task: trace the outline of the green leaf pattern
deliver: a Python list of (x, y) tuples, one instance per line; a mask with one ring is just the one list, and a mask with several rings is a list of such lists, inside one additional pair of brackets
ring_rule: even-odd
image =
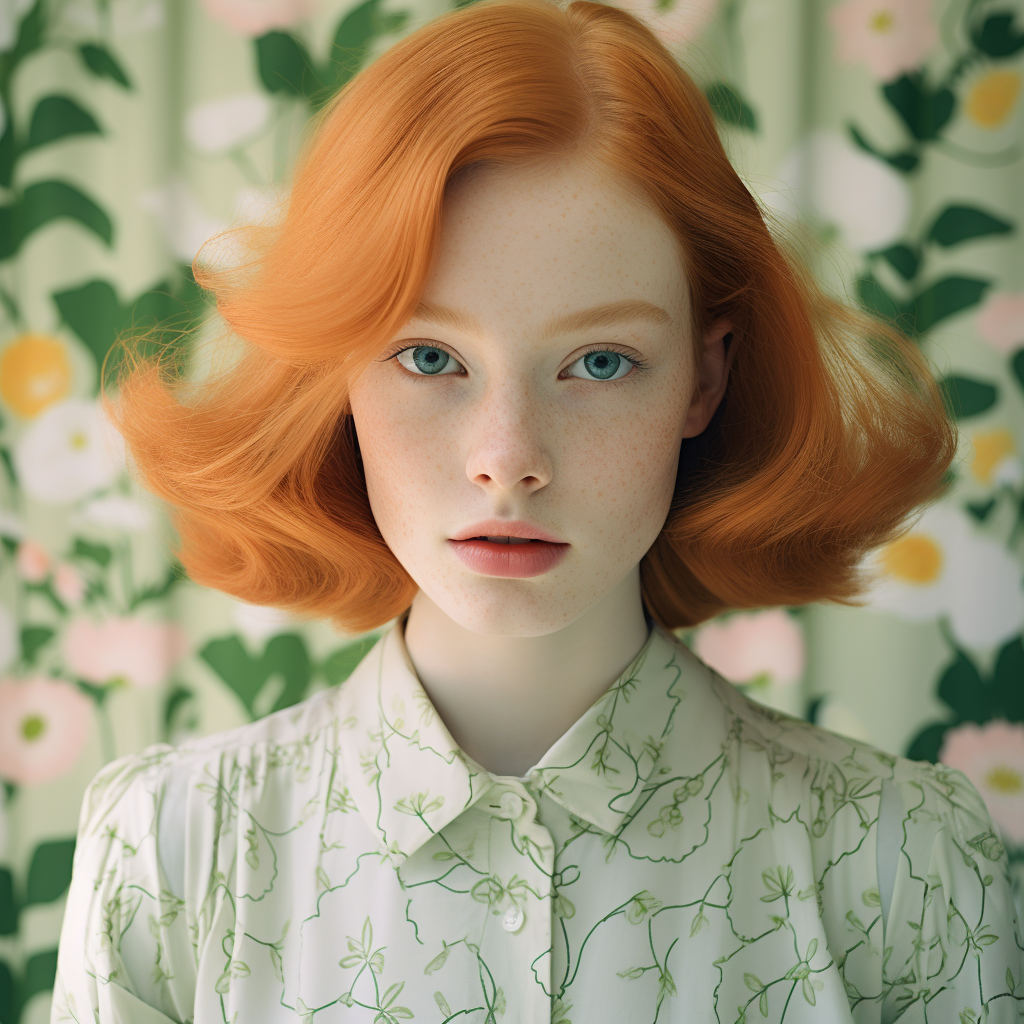
[[(958, 770), (898, 758), (756, 704), (710, 670), (675, 637), (657, 628), (623, 675), (522, 779), (491, 775), (460, 751), (439, 719), (405, 721), (423, 689), (408, 665), (400, 622), (367, 653), (347, 681), (244, 727), (172, 747), (162, 743), (109, 764), (89, 786), (61, 941), (53, 1021), (109, 1021), (109, 992), (121, 989), (172, 1021), (449, 1021), (690, 1021), (856, 1022), (1020, 1019), (1024, 961), (1004, 850), (976, 790)], [(875, 843), (881, 782), (890, 779), (903, 798), (902, 841), (888, 921), (882, 921)], [(187, 820), (161, 820), (162, 802), (185, 786)], [(680, 809), (672, 827), (651, 830), (668, 805)], [(599, 765), (591, 755), (598, 743), (608, 748)], [(523, 812), (509, 811), (512, 792)]]
[[(35, 674), (91, 701), (89, 742), (76, 762), (43, 788), (3, 778), (11, 838), (0, 854), (0, 1022), (40, 1020), (55, 976), (60, 913), (75, 854), (74, 828), (83, 786), (101, 764), (152, 741), (212, 732), (269, 714), (271, 724), (174, 753), (161, 749), (105, 769), (81, 811), (97, 828), (78, 858), (99, 889), (72, 899), (86, 975), (67, 972), (63, 1020), (201, 1021), (373, 1019), (468, 1020), (675, 1020), (1001, 1020), (1024, 996), (1004, 885), (1007, 859), (1023, 880), (1024, 848), (993, 827), (960, 777), (811, 732), (720, 693), (705, 712), (721, 729), (687, 751), (685, 715), (644, 698), (650, 667), (615, 689), (565, 750), (529, 783), (530, 821), (493, 817), (499, 788), (450, 746), (426, 693), (414, 686), (386, 727), (373, 708), (348, 706), (326, 725), (297, 704), (318, 684), (341, 685), (377, 638), (316, 637), (316, 623), (243, 637), (228, 599), (193, 586), (163, 557), (157, 536), (81, 520), (87, 502), (129, 500), (126, 478), (72, 502), (35, 503), (13, 458), (39, 411), (17, 402), (45, 379), (2, 380), (0, 478), (7, 484), (0, 554), (12, 682)], [(325, 2), (313, 20), (300, 20), (302, 3), (184, 0), (7, 0), (0, 28), (0, 355), (40, 332), (66, 354), (69, 378), (50, 382), (53, 401), (93, 400), (102, 363), (122, 330), (150, 328), (151, 353), (188, 342), (183, 330), (207, 309), (188, 264), (202, 235), (233, 216), (238, 193), (282, 189), (306, 119), (396, 37), (439, 11), (421, 3)], [(753, 189), (772, 185), (785, 149), (828, 128), (865, 164), (894, 178), (910, 200), (905, 226), (852, 253), (836, 243), (819, 270), (845, 266), (840, 291), (898, 325), (940, 365), (944, 398), (970, 443), (1012, 440), (1006, 464), (1021, 459), (1024, 333), (1005, 320), (1020, 298), (1023, 14), (1007, 0), (938, 0), (919, 9), (939, 30), (930, 53), (882, 76), (832, 60), (842, 40), (827, 21), (847, 0), (812, 5), (722, 0), (692, 50), (670, 41), (704, 91), (730, 154)], [(961, 650), (940, 621), (929, 657), (903, 658), (904, 632), (890, 616), (887, 644), (852, 614), (841, 621), (842, 643), (821, 642), (811, 690), (826, 687), (868, 720), (876, 705), (898, 722), (910, 759), (937, 761), (947, 736), (974, 723), (1024, 723), (1024, 653), (1019, 632), (984, 652)], [(136, 616), (189, 628), (193, 653), (147, 692), (121, 674), (81, 679), (64, 653), (69, 627)], [(962, 508), (1018, 569), (1024, 542), (1024, 492), (1012, 473), (985, 473), (967, 459), (945, 504)], [(879, 774), (897, 779), (907, 818), (889, 932), (883, 942), (872, 854)], [(178, 866), (158, 863), (153, 850), (175, 830), (158, 819), (169, 778), (189, 778), (191, 893)], [(200, 148), (189, 128), (195, 114), (239, 95), (267, 115), (245, 138), (229, 122)], [(51, 571), (37, 580), (18, 574), (19, 518), (49, 553)], [(713, 4), (655, 0), (655, 31)], [(343, 970), (339, 962), (368, 922), (375, 936), (366, 962)], [(444, 762), (442, 776), (398, 784), (418, 756)], [(292, 13), (240, 31), (228, 21), (264, 7)], [(822, 705), (822, 695), (791, 688), (782, 703), (791, 711)], [(79, 604), (58, 586), (56, 566), (83, 586)], [(892, 716), (886, 696), (895, 685), (914, 695)], [(308, 881), (291, 911), (284, 878)], [(526, 915), (518, 933), (501, 927), (510, 908)], [(330, 952), (323, 968), (307, 960), (317, 942)], [(534, 941), (538, 920), (550, 923), (550, 942)], [(549, 996), (538, 1018), (528, 1000)], [(857, 202), (848, 179), (839, 202)]]

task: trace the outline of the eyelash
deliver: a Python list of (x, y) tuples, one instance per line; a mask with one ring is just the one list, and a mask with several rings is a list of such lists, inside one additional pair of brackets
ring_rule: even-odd
[[(632, 356), (613, 345), (594, 345), (579, 354), (566, 370), (584, 357), (594, 352), (612, 352), (625, 359), (633, 365), (634, 369), (642, 371), (649, 368), (649, 364), (638, 356)], [(622, 377), (615, 380), (600, 382), (610, 384), (620, 384), (634, 375), (631, 371)], [(572, 379), (584, 380), (588, 378), (559, 378), (563, 379)]]
[[(632, 364), (634, 368), (641, 371), (649, 368), (649, 364), (639, 357), (630, 355), (613, 345), (595, 345), (588, 348), (561, 372), (564, 372), (581, 359), (594, 352), (612, 352), (625, 359)], [(414, 345), (406, 345), (392, 351), (381, 359), (385, 362), (394, 359), (403, 352), (419, 347), (430, 347), (446, 352), (453, 359), (459, 362), (449, 348), (443, 345), (435, 343), (428, 346)], [(628, 379), (633, 375), (631, 371), (622, 377), (615, 380), (600, 382), (608, 384), (618, 384)], [(585, 378), (560, 376), (559, 379), (588, 380)], [(431, 376), (426, 374), (410, 374), (410, 376)], [(462, 372), (454, 376), (465, 376), (465, 367)]]

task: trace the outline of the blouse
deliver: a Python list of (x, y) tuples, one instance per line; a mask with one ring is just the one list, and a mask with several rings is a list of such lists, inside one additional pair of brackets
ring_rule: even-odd
[(666, 1024), (783, 1022), (972, 1024), (1024, 1020), (1024, 945), (1011, 894), (1007, 857), (980, 796), (961, 771), (899, 757), (759, 705), (707, 667), (676, 637), (656, 626), (630, 666), (524, 777), (492, 775), (457, 747), (415, 675), (399, 622), (384, 634), (345, 682), (251, 724), (173, 746), (159, 743), (110, 763), (92, 779), (85, 797), (60, 943), (51, 1024), (258, 1024), (416, 1021), (433, 1024)]

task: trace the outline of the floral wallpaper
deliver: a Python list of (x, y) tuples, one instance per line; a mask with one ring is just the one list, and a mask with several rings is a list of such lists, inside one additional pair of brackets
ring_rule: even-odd
[[(196, 587), (169, 556), (170, 535), (162, 509), (130, 480), (118, 436), (101, 416), (96, 399), (103, 360), (120, 331), (153, 326), (158, 344), (189, 345), (188, 326), (210, 312), (188, 269), (199, 244), (229, 222), (259, 219), (284, 188), (307, 118), (361, 66), (448, 5), (430, 0), (6, 0), (0, 7), (0, 787), (0, 1024), (46, 1022), (82, 791), (103, 763), (148, 744), (229, 729), (342, 682), (376, 637), (353, 637)], [(878, 579), (863, 607), (813, 606), (731, 614), (681, 634), (699, 655), (757, 700), (890, 751), (960, 767), (981, 791), (1024, 883), (1024, 259), (1021, 245), (1024, 46), (1024, 9), (1010, 0), (620, 0), (665, 40), (706, 90), (731, 156), (777, 230), (803, 243), (821, 280), (834, 293), (896, 323), (931, 358), (963, 440), (946, 495), (904, 537), (868, 557)]]

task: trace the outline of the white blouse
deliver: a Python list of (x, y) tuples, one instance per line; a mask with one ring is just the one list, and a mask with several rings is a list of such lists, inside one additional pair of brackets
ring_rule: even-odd
[(965, 1024), (1022, 1020), (1024, 947), (1011, 896), (1006, 856), (980, 797), (960, 771), (900, 758), (758, 705), (709, 669), (672, 635), (656, 627), (632, 664), (523, 778), (492, 775), (457, 748), (414, 673), (399, 623), (385, 634), (346, 682), (249, 725), (172, 747), (161, 743), (106, 765), (86, 792), (61, 940), (51, 1022), (257, 1024), (418, 1021), (433, 1024), (694, 1024), (702, 1021)]

